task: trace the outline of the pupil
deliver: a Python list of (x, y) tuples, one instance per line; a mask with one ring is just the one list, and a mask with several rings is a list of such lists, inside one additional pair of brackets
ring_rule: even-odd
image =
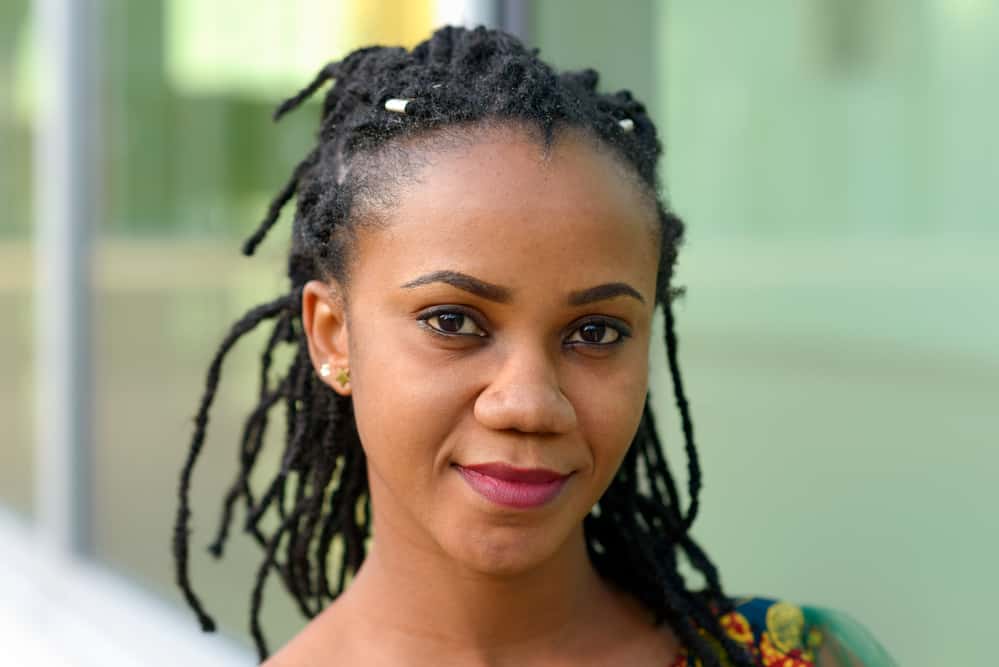
[(587, 324), (582, 327), (581, 332), (581, 336), (585, 341), (594, 343), (599, 342), (603, 339), (606, 328), (606, 326), (601, 324)]
[(464, 315), (457, 313), (447, 313), (438, 316), (440, 325), (443, 330), (452, 333), (460, 332), (464, 322)]

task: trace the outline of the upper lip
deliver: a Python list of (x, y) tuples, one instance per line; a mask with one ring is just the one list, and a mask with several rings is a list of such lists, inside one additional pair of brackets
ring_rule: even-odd
[(472, 465), (461, 465), (460, 467), (501, 480), (525, 483), (533, 483), (537, 484), (551, 482), (568, 476), (556, 471), (544, 468), (520, 468), (499, 462)]

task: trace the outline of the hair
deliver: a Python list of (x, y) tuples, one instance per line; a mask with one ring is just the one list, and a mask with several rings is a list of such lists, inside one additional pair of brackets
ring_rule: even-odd
[[(386, 152), (407, 153), (402, 138), (439, 138), (445, 128), (473, 132), (488, 122), (512, 123), (537, 130), (547, 150), (559, 132), (572, 128), (584, 130), (634, 173), (655, 202), (660, 225), (656, 301), (664, 313), (667, 360), (688, 458), (689, 505), (684, 512), (647, 397), (638, 429), (612, 482), (583, 522), (588, 555), (600, 575), (631, 594), (674, 630), (691, 656), (710, 666), (754, 664), (747, 653), (729, 638), (719, 623), (718, 614), (733, 608), (733, 600), (723, 593), (717, 569), (689, 533), (698, 511), (701, 480), (691, 416), (678, 365), (672, 299), (681, 291), (670, 284), (684, 225), (663, 203), (656, 170), (662, 147), (646, 108), (627, 91), (597, 92), (598, 74), (592, 69), (558, 73), (512, 35), (480, 26), (472, 30), (445, 26), (411, 50), (378, 46), (359, 49), (323, 68), (309, 85), (276, 108), (275, 120), (300, 105), (330, 80), (336, 82), (325, 95), (317, 143), (273, 200), (259, 228), (246, 240), (242, 252), (251, 256), (292, 198), (297, 198), (287, 270), (291, 288), (286, 294), (252, 309), (234, 324), (211, 361), (187, 459), (180, 474), (179, 499), (173, 538), (177, 582), (205, 632), (216, 627), (191, 587), (188, 561), (191, 508), (188, 500), (192, 470), (204, 443), (209, 412), (219, 384), (222, 362), (237, 340), (265, 321), (272, 327), (261, 356), (258, 402), (246, 418), (239, 445), (240, 467), (222, 503), (220, 524), (208, 550), (221, 558), (238, 502), (245, 510), (245, 529), (264, 551), (251, 595), (250, 630), (262, 661), (269, 655), (259, 618), (265, 581), (275, 572), (306, 618), (311, 618), (341, 593), (364, 559), (371, 518), (365, 455), (355, 425), (351, 397), (339, 395), (317, 377), (311, 363), (301, 320), (302, 289), (309, 280), (334, 278), (348, 285), (352, 239), (362, 220), (361, 209), (384, 200), (389, 185), (405, 176), (405, 168), (387, 171)], [(262, 449), (270, 412), (280, 404), (285, 410), (285, 446), (279, 469), (258, 497), (248, 480)], [(690, 590), (678, 568), (681, 552), (706, 581), (702, 591)], [(274, 352), (283, 344), (292, 348), (291, 361), (277, 378), (270, 377)], [(411, 100), (402, 115), (383, 108), (390, 97)], [(276, 512), (278, 525), (269, 535), (261, 526), (261, 518)]]

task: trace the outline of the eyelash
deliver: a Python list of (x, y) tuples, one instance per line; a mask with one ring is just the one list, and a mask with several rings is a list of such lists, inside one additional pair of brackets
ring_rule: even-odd
[[(466, 334), (445, 332), (429, 324), (429, 320), (442, 315), (453, 314), (461, 315), (475, 324), (479, 329), (483, 329), (472, 315), (462, 309), (451, 307), (433, 309), (421, 314), (417, 319), (425, 329), (434, 335), (447, 339), (466, 338), (485, 338), (488, 334)], [(593, 324), (605, 326), (615, 331), (618, 335), (617, 339), (608, 343), (593, 343), (582, 341), (573, 341), (569, 343), (572, 347), (579, 346), (594, 348), (608, 348), (617, 346), (632, 336), (630, 330), (620, 322), (603, 317), (593, 317), (582, 322), (572, 330), (573, 334), (585, 326)]]

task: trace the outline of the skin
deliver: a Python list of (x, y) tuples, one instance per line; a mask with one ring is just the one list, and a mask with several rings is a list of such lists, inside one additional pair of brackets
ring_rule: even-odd
[[(366, 561), (348, 589), (266, 664), (274, 667), (329, 664), (511, 666), (626, 664), (668, 666), (678, 651), (669, 627), (656, 628), (642, 606), (598, 577), (586, 554), (581, 521), (610, 483), (637, 428), (648, 388), (648, 357), (658, 255), (655, 207), (622, 166), (578, 130), (562, 132), (548, 155), (525, 130), (503, 125), (480, 128), (465, 146), (431, 149), (416, 173), (399, 186), (390, 209), (377, 212), (381, 224), (359, 229), (348, 286), (318, 281), (307, 283), (303, 295), (303, 323), (315, 369), (328, 362), (334, 372), (325, 380), (336, 392), (353, 396), (357, 424), (368, 462), (374, 539)], [(543, 467), (571, 475), (558, 497), (540, 508), (512, 509), (493, 504), (473, 490), (453, 466), (499, 461), (526, 468)], [(439, 271), (459, 272), (501, 288), (499, 302), (443, 281), (404, 286)], [(569, 305), (570, 295), (595, 286), (625, 283), (640, 297), (619, 293), (582, 305)], [(439, 305), (466, 315), (422, 318)], [(624, 337), (611, 328), (581, 327), (596, 320), (619, 324)], [(337, 384), (337, 369), (350, 367), (350, 384)], [(434, 333), (450, 325), (452, 336)]]

